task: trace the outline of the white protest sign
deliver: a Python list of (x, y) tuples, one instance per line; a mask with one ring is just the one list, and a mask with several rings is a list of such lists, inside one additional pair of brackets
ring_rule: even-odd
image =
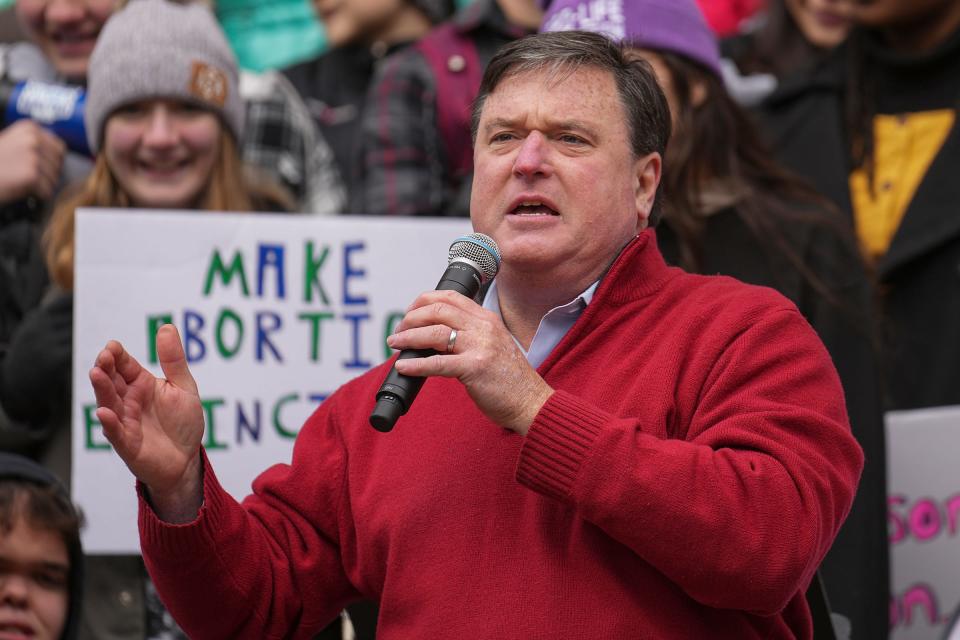
[(155, 355), (154, 332), (165, 321), (177, 325), (203, 401), (206, 418), (204, 444), (225, 488), (238, 498), (248, 494), (252, 479), (271, 464), (289, 461), (294, 437), (302, 423), (323, 399), (345, 382), (388, 358), (385, 339), (416, 295), (435, 286), (446, 264), (447, 248), (456, 237), (471, 231), (466, 219), (425, 219), (369, 217), (325, 217), (87, 209), (78, 211), (76, 234), (72, 490), (88, 521), (82, 539), (87, 553), (139, 553), (134, 482), (130, 472), (110, 448), (94, 415), (95, 401), (87, 374), (97, 354), (109, 339), (118, 339), (143, 364), (161, 376)]
[(886, 421), (888, 456), (888, 519), (891, 555), (891, 599), (890, 614), (893, 640), (939, 640), (945, 632), (945, 625), (953, 611), (960, 605), (960, 486), (960, 465), (956, 462), (960, 451), (960, 406), (888, 413)]

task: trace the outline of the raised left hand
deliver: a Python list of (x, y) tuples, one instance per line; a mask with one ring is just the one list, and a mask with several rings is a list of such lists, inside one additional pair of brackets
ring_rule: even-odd
[[(395, 332), (386, 341), (394, 349), (433, 349), (439, 353), (428, 357), (397, 360), (397, 372), (411, 376), (440, 376), (458, 379), (481, 411), (494, 422), (524, 436), (540, 409), (554, 391), (530, 365), (499, 317), (461, 294), (450, 291), (432, 291), (420, 295), (411, 305)], [(452, 329), (458, 331), (452, 350), (446, 350)]]

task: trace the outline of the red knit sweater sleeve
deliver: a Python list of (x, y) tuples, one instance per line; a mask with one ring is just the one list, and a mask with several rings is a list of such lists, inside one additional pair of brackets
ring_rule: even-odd
[(139, 522), (142, 552), (148, 569), (167, 607), (190, 638), (223, 639), (311, 638), (337, 615), (345, 604), (358, 597), (344, 573), (340, 559), (338, 526), (344, 458), (341, 448), (330, 445), (338, 439), (325, 439), (326, 446), (318, 446), (318, 433), (328, 421), (320, 417), (323, 407), (307, 421), (294, 449), (293, 464), (272, 466), (254, 481), (254, 493), (239, 504), (220, 485), (204, 453), (204, 504), (196, 521), (185, 525), (171, 525), (158, 519), (140, 490)]
[(723, 347), (698, 390), (677, 386), (674, 414), (690, 416), (677, 425), (651, 425), (645, 416), (616, 417), (566, 391), (558, 391), (544, 406), (530, 429), (519, 459), (517, 480), (540, 493), (571, 504), (585, 518), (631, 549), (696, 600), (711, 607), (743, 610), (764, 615), (779, 613), (793, 596), (806, 587), (850, 508), (863, 462), (862, 454), (849, 429), (840, 384), (831, 362), (817, 336), (796, 311), (781, 307), (763, 315)]

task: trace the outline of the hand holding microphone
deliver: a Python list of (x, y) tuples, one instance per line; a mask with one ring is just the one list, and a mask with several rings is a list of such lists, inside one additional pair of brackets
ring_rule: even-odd
[(52, 197), (60, 178), (61, 168), (66, 149), (89, 155), (83, 119), (85, 96), (84, 88), (29, 81), (14, 83), (0, 80), (0, 203), (9, 203), (28, 197), (36, 197), (45, 200)]
[(10, 203), (30, 196), (46, 200), (52, 197), (60, 178), (60, 174), (66, 146), (56, 136), (31, 121), (20, 121), (0, 132), (0, 204)]
[[(454, 291), (473, 300), (484, 283), (496, 277), (500, 264), (500, 254), (496, 244), (489, 236), (476, 233), (457, 238), (448, 251), (448, 266), (437, 286), (436, 291)], [(398, 418), (406, 413), (422, 386), (425, 378), (401, 375), (394, 366), (376, 395), (377, 404), (370, 418), (371, 425), (379, 431), (390, 431)], [(427, 357), (438, 352), (431, 349), (406, 349), (399, 354), (399, 359)], [(446, 346), (453, 348), (457, 334), (452, 330)]]
[[(481, 234), (472, 234), (453, 242), (450, 253), (450, 264), (436, 290), (419, 295), (387, 343), (392, 347), (403, 350), (377, 394), (377, 405), (370, 417), (371, 424), (380, 431), (390, 431), (397, 419), (408, 411), (427, 376), (438, 376), (458, 379), (481, 411), (500, 426), (524, 435), (542, 405), (554, 392), (534, 370), (497, 314), (483, 308), (473, 300), (482, 283), (496, 274), (496, 270), (484, 272), (480, 262), (491, 260), (498, 266), (500, 253), (491, 239)], [(472, 255), (460, 254), (466, 250)], [(407, 427), (416, 428), (415, 422)]]

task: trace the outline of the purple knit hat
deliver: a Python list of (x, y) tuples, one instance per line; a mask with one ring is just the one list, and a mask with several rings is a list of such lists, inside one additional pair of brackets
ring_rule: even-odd
[(716, 37), (708, 26), (695, 0), (552, 0), (543, 18), (540, 32), (579, 30), (601, 33), (616, 41), (625, 41), (632, 46), (673, 52), (694, 60), (721, 76), (719, 51)]

